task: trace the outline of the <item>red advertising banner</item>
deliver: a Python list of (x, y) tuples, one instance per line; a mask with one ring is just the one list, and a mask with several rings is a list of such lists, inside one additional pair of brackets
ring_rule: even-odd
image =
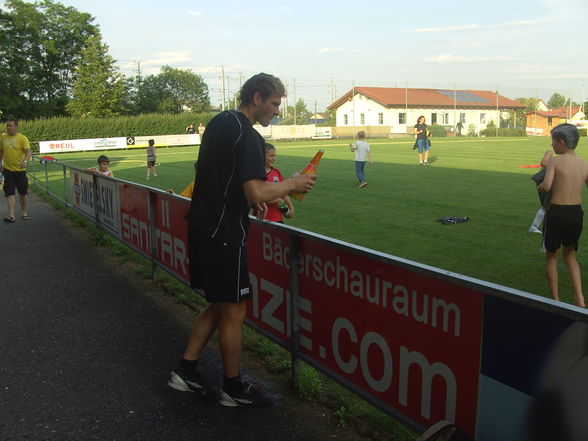
[[(189, 282), (189, 273), (186, 223), (184, 217), (189, 207), (189, 202), (167, 194), (153, 193), (155, 221), (155, 235), (156, 261), (177, 277), (185, 282)], [(149, 190), (124, 183), (119, 183), (121, 227), (121, 240), (146, 256), (151, 256), (151, 226), (149, 220)]]
[[(300, 350), (320, 364), (370, 395), (427, 427), (441, 419), (454, 421), (471, 436), (475, 434), (481, 346), (483, 294), (427, 275), (367, 257), (313, 239), (299, 238)], [(249, 265), (253, 290), (253, 300), (249, 306), (248, 317), (280, 339), (289, 341), (289, 312), (288, 271), (291, 259), (288, 244), (287, 234), (259, 224), (251, 224), (249, 243)]]

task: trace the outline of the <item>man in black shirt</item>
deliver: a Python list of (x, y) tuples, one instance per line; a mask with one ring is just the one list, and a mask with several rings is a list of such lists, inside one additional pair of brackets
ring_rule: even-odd
[(201, 145), (197, 163), (196, 182), (190, 209), (187, 215), (192, 287), (203, 289), (209, 305), (195, 320), (192, 332), (178, 369), (172, 371), (169, 385), (175, 389), (206, 394), (208, 389), (196, 369), (199, 356), (213, 333), (217, 330), (224, 371), (224, 379), (219, 401), (222, 406), (252, 406), (269, 404), (268, 400), (261, 395), (249, 384), (243, 384), (240, 377), (240, 359), (242, 331), (246, 310), (246, 302), (251, 296), (247, 266), (246, 242), (249, 223), (249, 212), (251, 208), (262, 217), (267, 209), (265, 202), (281, 197), (292, 191), (308, 192), (314, 184), (317, 175), (298, 175), (279, 183), (266, 182), (263, 139), (253, 126), (257, 121), (263, 126), (268, 126), (272, 118), (277, 115), (285, 89), (281, 81), (272, 75), (260, 73), (246, 81), (240, 92), (240, 108), (235, 111), (226, 111), (215, 116), (207, 126)]

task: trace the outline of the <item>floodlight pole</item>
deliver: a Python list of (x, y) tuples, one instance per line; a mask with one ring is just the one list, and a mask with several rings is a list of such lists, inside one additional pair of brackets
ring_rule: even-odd
[(496, 114), (497, 124), (495, 129), (496, 133), (495, 133), (497, 138), (498, 136), (498, 128), (500, 124), (499, 102), (499, 97), (498, 90), (499, 86), (497, 84), (496, 93)]

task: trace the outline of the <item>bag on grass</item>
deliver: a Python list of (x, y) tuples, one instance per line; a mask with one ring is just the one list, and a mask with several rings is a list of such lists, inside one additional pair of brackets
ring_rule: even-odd
[(437, 221), (445, 225), (451, 224), (455, 224), (460, 223), (469, 222), (469, 217), (443, 217), (438, 219), (437, 220)]

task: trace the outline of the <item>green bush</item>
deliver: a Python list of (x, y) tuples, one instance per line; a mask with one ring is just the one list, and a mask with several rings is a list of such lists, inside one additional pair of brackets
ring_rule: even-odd
[(433, 137), (447, 137), (447, 133), (444, 128), (443, 126), (437, 124), (433, 124), (427, 127)]
[(474, 124), (470, 124), (468, 127), (467, 136), (470, 137), (477, 137), (477, 129), (475, 125)]
[(579, 131), (580, 136), (588, 136), (587, 131), (588, 133), (588, 129), (586, 128), (580, 128)]
[(185, 128), (191, 123), (196, 125), (200, 122), (206, 125), (214, 115), (213, 113), (200, 113), (186, 112), (179, 114), (146, 114), (134, 116), (124, 116), (108, 118), (86, 118), (58, 117), (20, 122), (20, 130), (32, 142), (52, 140), (86, 139), (91, 138), (181, 134), (185, 133)]

